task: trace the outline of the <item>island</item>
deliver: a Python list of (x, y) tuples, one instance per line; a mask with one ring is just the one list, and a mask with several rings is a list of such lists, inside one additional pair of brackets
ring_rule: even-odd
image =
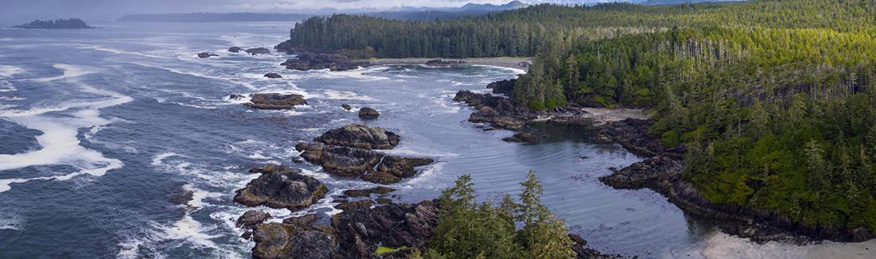
[(90, 26), (82, 20), (77, 18), (71, 18), (69, 19), (45, 20), (35, 20), (27, 24), (25, 24), (14, 26), (14, 28), (27, 29), (91, 29), (95, 28)]

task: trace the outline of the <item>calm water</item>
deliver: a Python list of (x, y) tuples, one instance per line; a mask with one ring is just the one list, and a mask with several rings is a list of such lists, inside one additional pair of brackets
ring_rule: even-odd
[[(499, 140), (512, 134), (506, 131), (485, 131), (466, 121), (472, 109), (451, 101), (456, 91), (463, 89), (483, 91), (487, 82), (512, 78), (521, 71), (492, 67), (471, 67), (439, 69), (416, 66), (378, 67), (345, 72), (311, 71), (287, 71), (278, 65), (288, 57), (280, 54), (253, 56), (225, 52), (229, 46), (271, 47), (285, 39), (291, 24), (280, 23), (202, 24), (104, 24), (101, 29), (81, 31), (29, 31), (0, 28), (0, 258), (248, 258), (252, 243), (241, 239), (232, 221), (248, 209), (231, 202), (233, 194), (255, 176), (245, 174), (248, 168), (267, 163), (288, 163), (299, 154), (292, 147), (334, 127), (360, 122), (355, 113), (342, 110), (341, 104), (375, 107), (384, 115), (368, 125), (385, 127), (400, 134), (404, 140), (392, 153), (435, 157), (438, 161), (416, 177), (395, 185), (400, 202), (413, 202), (434, 198), (461, 174), (472, 174), (482, 199), (494, 199), (506, 193), (516, 194), (527, 170), (536, 170), (545, 188), (544, 202), (576, 232), (583, 235), (596, 249), (644, 257), (774, 257), (780, 254), (793, 258), (842, 253), (846, 257), (873, 257), (873, 244), (826, 244), (802, 247), (774, 243), (758, 245), (717, 233), (710, 226), (688, 218), (662, 197), (649, 191), (618, 191), (598, 183), (598, 177), (642, 159), (614, 145), (596, 145), (572, 141), (533, 145), (507, 143)], [(290, 111), (252, 111), (225, 97), (231, 94), (247, 94), (257, 92), (283, 92), (304, 94), (310, 105)], [(312, 165), (294, 164), (327, 184), (333, 196), (346, 189), (372, 186), (354, 179), (331, 177)], [(329, 198), (301, 213), (336, 213)], [(194, 199), (186, 204), (174, 205), (173, 198), (186, 191), (194, 191)], [(203, 51), (218, 53), (219, 58), (199, 59), (193, 54)], [(279, 72), (285, 79), (272, 80), (261, 77), (268, 72)], [(288, 211), (267, 209), (280, 218), (292, 216)]]

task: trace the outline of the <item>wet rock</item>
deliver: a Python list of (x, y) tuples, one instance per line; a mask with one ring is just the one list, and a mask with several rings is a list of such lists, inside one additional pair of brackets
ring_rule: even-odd
[(228, 96), (229, 100), (242, 100), (246, 98), (246, 96), (238, 94), (232, 94)]
[(251, 210), (245, 212), (242, 216), (237, 219), (236, 224), (237, 227), (241, 227), (252, 228), (270, 218), (270, 214), (263, 211)]
[(258, 225), (253, 233), (253, 238), (256, 244), (252, 252), (253, 258), (277, 259), (283, 258), (332, 259), (332, 252), (336, 244), (336, 239), (330, 234), (314, 229), (304, 228), (288, 224), (272, 223)]
[(272, 79), (275, 79), (282, 78), (282, 76), (280, 74), (276, 73), (266, 73), (264, 76), (264, 77)]
[(397, 204), (390, 204), (369, 209), (345, 211), (337, 215), (332, 221), (332, 225), (337, 232), (339, 244), (338, 255), (344, 258), (370, 258), (372, 253), (380, 246), (391, 247), (397, 247), (422, 248), (432, 235), (437, 224), (438, 216), (438, 209), (433, 201), (425, 201), (415, 205)]
[(470, 115), (469, 121), (477, 123), (488, 123), (495, 127), (507, 129), (512, 130), (518, 130), (522, 129), (525, 125), (525, 121), (514, 117), (506, 116), (501, 115), (491, 107), (487, 106), (483, 106), (476, 112)]
[(333, 129), (314, 139), (314, 140), (328, 145), (352, 147), (368, 149), (392, 149), (400, 142), (400, 136), (392, 132), (386, 130), (380, 127), (370, 127), (360, 124), (351, 124), (339, 128)]
[(377, 119), (380, 115), (380, 113), (376, 110), (372, 108), (366, 107), (364, 107), (360, 109), (358, 116), (363, 119)]
[(294, 163), (303, 163), (305, 162), (303, 158), (299, 157), (293, 157), (292, 160)]
[(343, 109), (348, 111), (352, 110), (352, 106), (351, 106), (347, 104), (343, 104), (341, 105)]
[(296, 149), (303, 152), (301, 156), (307, 161), (314, 164), (322, 166), (324, 171), (334, 175), (353, 177), (360, 177), (364, 180), (384, 184), (397, 182), (404, 178), (411, 177), (417, 173), (416, 167), (432, 164), (433, 160), (428, 158), (410, 158), (400, 157), (382, 154), (368, 149), (339, 146), (331, 146), (320, 143), (301, 143), (296, 145)]
[(461, 60), (447, 60), (435, 59), (433, 60), (428, 60), (425, 64), (425, 65), (435, 67), (455, 67), (461, 65), (466, 64), (466, 62)]
[(288, 224), (300, 227), (301, 228), (306, 228), (313, 225), (313, 224), (317, 222), (318, 218), (316, 214), (309, 214), (304, 216), (298, 217), (293, 217), (282, 220), (284, 224)]
[(235, 46), (228, 48), (228, 51), (234, 53), (238, 53), (244, 50), (240, 47)]
[(683, 164), (677, 160), (661, 156), (646, 159), (640, 162), (635, 163), (608, 176), (601, 177), (600, 181), (612, 187), (620, 189), (632, 189), (645, 188), (662, 181), (668, 180), (676, 176), (683, 168)]
[(387, 187), (379, 186), (380, 187), (369, 188), (371, 189), (359, 190), (347, 190), (343, 192), (343, 195), (350, 197), (367, 197), (371, 195), (372, 194), (384, 195), (392, 192), (396, 190), (395, 189)]
[(370, 208), (373, 204), (374, 203), (370, 200), (360, 200), (362, 201), (346, 202), (342, 202), (334, 207), (343, 210), (355, 210), (366, 209)]
[(172, 198), (171, 196), (171, 201), (173, 204), (180, 205), (185, 205), (192, 201), (193, 199), (194, 191), (190, 190), (185, 187), (183, 187), (181, 191), (173, 196)]
[(517, 79), (512, 79), (508, 80), (504, 80), (491, 83), (487, 85), (487, 89), (492, 89), (492, 92), (496, 94), (503, 94), (507, 96), (511, 96), (514, 87), (517, 81)]
[(233, 201), (249, 206), (265, 206), (273, 208), (286, 208), (294, 211), (308, 207), (315, 203), (325, 195), (328, 190), (324, 185), (313, 177), (302, 175), (300, 170), (286, 166), (273, 165), (269, 165), (259, 171), (262, 175), (248, 183), (244, 189), (238, 190)]
[(216, 56), (219, 56), (216, 54), (214, 54), (206, 52), (202, 52), (197, 54), (198, 57), (203, 59), (204, 58), (208, 58)]
[(270, 54), (271, 53), (269, 49), (262, 47), (258, 47), (260, 48), (254, 48), (246, 49), (245, 52), (251, 55), (268, 54)]
[(388, 198), (381, 197), (381, 198), (376, 199), (377, 203), (380, 204), (390, 204), (392, 203), (392, 199)]
[(306, 105), (307, 103), (302, 95), (292, 94), (264, 93), (253, 94), (250, 103), (243, 104), (246, 106), (254, 109), (271, 110), (275, 110), (290, 109), (297, 105)]
[(362, 66), (367, 66), (369, 62), (354, 62), (346, 56), (338, 54), (316, 53), (302, 53), (297, 55), (295, 59), (290, 59), (280, 65), (287, 67), (285, 68), (290, 69), (303, 71), (310, 70), (330, 69), (332, 71), (343, 71), (357, 69)]

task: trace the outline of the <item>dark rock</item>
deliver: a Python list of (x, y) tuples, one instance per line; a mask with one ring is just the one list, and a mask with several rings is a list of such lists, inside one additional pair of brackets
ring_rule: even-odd
[(202, 58), (207, 58), (217, 56), (219, 55), (215, 54), (214, 54), (206, 52), (202, 52), (197, 54), (198, 57), (204, 59)]
[(424, 64), (428, 66), (439, 67), (454, 67), (465, 64), (467, 63), (465, 61), (457, 60), (444, 60), (437, 59), (433, 60), (429, 60)]
[(343, 210), (355, 210), (366, 209), (370, 208), (373, 204), (374, 203), (370, 200), (360, 200), (362, 201), (346, 202), (342, 202), (334, 207)]
[(283, 77), (279, 74), (275, 73), (266, 73), (264, 76), (264, 77), (272, 79), (276, 79), (281, 78)]
[(483, 106), (476, 112), (470, 115), (469, 121), (477, 123), (488, 123), (495, 127), (507, 129), (512, 130), (519, 130), (523, 128), (525, 124), (525, 121), (514, 117), (508, 116), (503, 116), (491, 107), (489, 106)]
[(371, 195), (371, 194), (375, 194), (384, 195), (392, 192), (396, 189), (380, 186), (379, 187), (369, 188), (371, 189), (359, 190), (347, 190), (343, 192), (343, 195), (350, 197), (367, 197)]
[(246, 96), (238, 94), (232, 94), (227, 97), (231, 100), (241, 100), (246, 98)]
[(683, 164), (677, 160), (666, 157), (653, 157), (633, 164), (614, 173), (612, 175), (601, 177), (600, 181), (612, 187), (620, 189), (632, 189), (645, 188), (652, 184), (662, 181), (666, 181), (673, 177), (682, 170)]
[(333, 129), (314, 139), (315, 141), (323, 143), (327, 145), (342, 146), (369, 149), (392, 149), (400, 142), (400, 136), (392, 132), (386, 130), (380, 127), (369, 127), (365, 125), (357, 124), (351, 124), (339, 128)]
[(246, 49), (245, 52), (251, 55), (268, 54), (270, 54), (271, 53), (269, 49), (261, 47), (257, 48), (254, 48)]
[(315, 229), (304, 228), (288, 224), (272, 223), (258, 225), (253, 232), (253, 238), (256, 244), (252, 252), (253, 258), (297, 258), (320, 259), (328, 259), (332, 258), (332, 252), (336, 245), (336, 240), (330, 233), (326, 233)]
[(252, 228), (270, 218), (270, 214), (263, 211), (249, 210), (237, 219), (236, 224), (237, 227), (241, 227)]
[(299, 157), (293, 157), (292, 160), (294, 163), (301, 163), (305, 162), (303, 158)]
[(317, 215), (313, 214), (309, 214), (304, 216), (298, 217), (293, 217), (282, 220), (284, 224), (288, 224), (296, 226), (300, 228), (306, 228), (313, 225), (313, 224), (317, 222), (318, 218)]
[(511, 137), (505, 138), (502, 140), (509, 142), (531, 143), (536, 143), (539, 141), (538, 138), (530, 133), (524, 132), (520, 132), (515, 134)]
[(434, 161), (428, 158), (407, 158), (388, 155), (383, 154), (367, 149), (339, 146), (329, 146), (322, 143), (301, 143), (296, 145), (296, 149), (303, 152), (301, 156), (307, 161), (314, 164), (322, 166), (324, 171), (333, 174), (341, 176), (360, 177), (364, 180), (384, 184), (397, 182), (404, 178), (411, 177), (417, 173), (415, 167), (427, 165)]
[(326, 194), (327, 188), (320, 182), (313, 177), (302, 175), (300, 170), (288, 167), (289, 166), (269, 165), (261, 170), (262, 175), (250, 182), (245, 188), (238, 191), (234, 198), (234, 201), (248, 206), (259, 206), (263, 205), (273, 208), (287, 208), (294, 211), (308, 207), (316, 202)]
[(332, 71), (343, 71), (357, 69), (360, 67), (369, 65), (369, 62), (353, 62), (346, 56), (338, 54), (312, 53), (301, 53), (293, 59), (290, 59), (280, 65), (287, 67), (287, 69), (299, 70), (303, 71), (310, 70), (329, 69)]
[(380, 113), (374, 109), (368, 107), (364, 107), (360, 109), (359, 114), (358, 116), (363, 119), (377, 119), (380, 115)]
[(507, 96), (511, 96), (514, 87), (516, 83), (517, 79), (512, 79), (508, 80), (504, 80), (491, 83), (486, 87), (493, 90), (491, 91), (496, 94), (503, 94)]
[(180, 205), (185, 205), (193, 199), (193, 196), (194, 192), (184, 187), (180, 192), (171, 197), (171, 201), (173, 204)]
[(246, 106), (254, 109), (273, 110), (290, 109), (297, 105), (306, 105), (307, 103), (302, 95), (294, 94), (289, 94), (285, 95), (276, 93), (262, 93), (258, 94), (253, 94), (250, 103), (243, 104)]
[(342, 108), (348, 111), (352, 110), (352, 106), (351, 106), (347, 104), (342, 104)]
[(235, 46), (228, 48), (228, 51), (234, 53), (238, 53), (244, 50), (240, 47)]
[(380, 204), (390, 204), (392, 203), (392, 199), (383, 197), (376, 199), (377, 203)]
[(396, 247), (423, 248), (426, 243), (432, 235), (437, 224), (438, 209), (433, 201), (425, 201), (415, 205), (391, 204), (370, 209), (345, 211), (332, 219), (332, 226), (336, 229), (339, 243), (338, 255), (343, 258), (371, 258), (372, 254), (379, 246)]

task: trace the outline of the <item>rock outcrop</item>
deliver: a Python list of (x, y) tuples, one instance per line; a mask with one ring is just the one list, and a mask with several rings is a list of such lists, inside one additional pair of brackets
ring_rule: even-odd
[(290, 59), (280, 65), (287, 67), (285, 68), (290, 69), (303, 71), (310, 70), (328, 69), (332, 71), (343, 71), (356, 69), (370, 64), (367, 62), (354, 62), (344, 55), (336, 54), (314, 53), (301, 53), (293, 59)]
[(246, 49), (245, 52), (251, 55), (268, 54), (270, 54), (271, 53), (269, 49), (262, 47), (257, 47), (259, 48), (254, 48)]
[(271, 110), (276, 110), (291, 109), (295, 106), (300, 105), (306, 105), (307, 103), (302, 95), (294, 94), (265, 93), (264, 93), (257, 94), (252, 94), (250, 103), (243, 104), (246, 106), (254, 109)]
[(368, 107), (364, 107), (362, 108), (361, 108), (358, 114), (359, 117), (363, 119), (377, 119), (380, 115), (380, 113), (376, 110), (372, 108)]
[(343, 192), (343, 195), (349, 197), (368, 197), (373, 194), (384, 195), (385, 195), (394, 191), (396, 190), (391, 188), (380, 186), (379, 187), (369, 188), (371, 189), (357, 190), (347, 190)]
[(244, 50), (240, 47), (234, 46), (228, 49), (228, 51), (234, 53), (238, 53)]
[(236, 227), (252, 228), (257, 225), (262, 223), (271, 217), (270, 214), (263, 211), (254, 210), (250, 210), (246, 212), (236, 220)]
[(203, 59), (204, 58), (208, 58), (216, 56), (220, 56), (219, 55), (211, 53), (206, 52), (202, 52), (197, 54), (198, 57)]
[(383, 154), (368, 149), (343, 146), (332, 146), (321, 143), (299, 143), (296, 147), (297, 151), (304, 152), (300, 156), (310, 163), (322, 166), (324, 171), (335, 175), (351, 177), (359, 177), (364, 180), (384, 184), (395, 183), (413, 176), (417, 173), (416, 167), (423, 166), (433, 163), (434, 159), (426, 158), (409, 158)]
[(294, 211), (308, 207), (315, 203), (325, 195), (328, 190), (325, 185), (312, 177), (303, 175), (299, 169), (291, 168), (287, 166), (273, 165), (269, 165), (261, 169), (255, 171), (262, 174), (259, 177), (251, 181), (244, 189), (238, 190), (234, 198), (235, 202), (248, 206), (265, 206), (273, 208), (286, 208)]
[(275, 79), (282, 78), (282, 75), (281, 75), (277, 73), (266, 73), (264, 76), (264, 77), (272, 79)]
[(351, 106), (348, 104), (342, 104), (341, 106), (344, 110), (348, 111), (352, 110), (352, 106)]
[(327, 131), (322, 135), (313, 140), (329, 145), (351, 147), (367, 149), (391, 149), (398, 145), (400, 140), (400, 136), (392, 132), (386, 130), (380, 127), (370, 127), (360, 124), (352, 124)]
[(513, 91), (513, 89), (517, 81), (517, 79), (509, 79), (511, 80), (506, 80), (498, 81), (488, 84), (487, 87), (488, 89), (492, 89), (492, 93), (497, 94), (502, 94), (510, 97)]
[(331, 225), (312, 225), (317, 221), (313, 215), (286, 220), (282, 223), (271, 223), (261, 224), (256, 227), (253, 235), (256, 245), (253, 249), (253, 258), (374, 258), (377, 247), (403, 247), (424, 249), (437, 224), (438, 209), (434, 201), (425, 201), (417, 204), (389, 204), (372, 208), (368, 206), (355, 206), (332, 217)]

